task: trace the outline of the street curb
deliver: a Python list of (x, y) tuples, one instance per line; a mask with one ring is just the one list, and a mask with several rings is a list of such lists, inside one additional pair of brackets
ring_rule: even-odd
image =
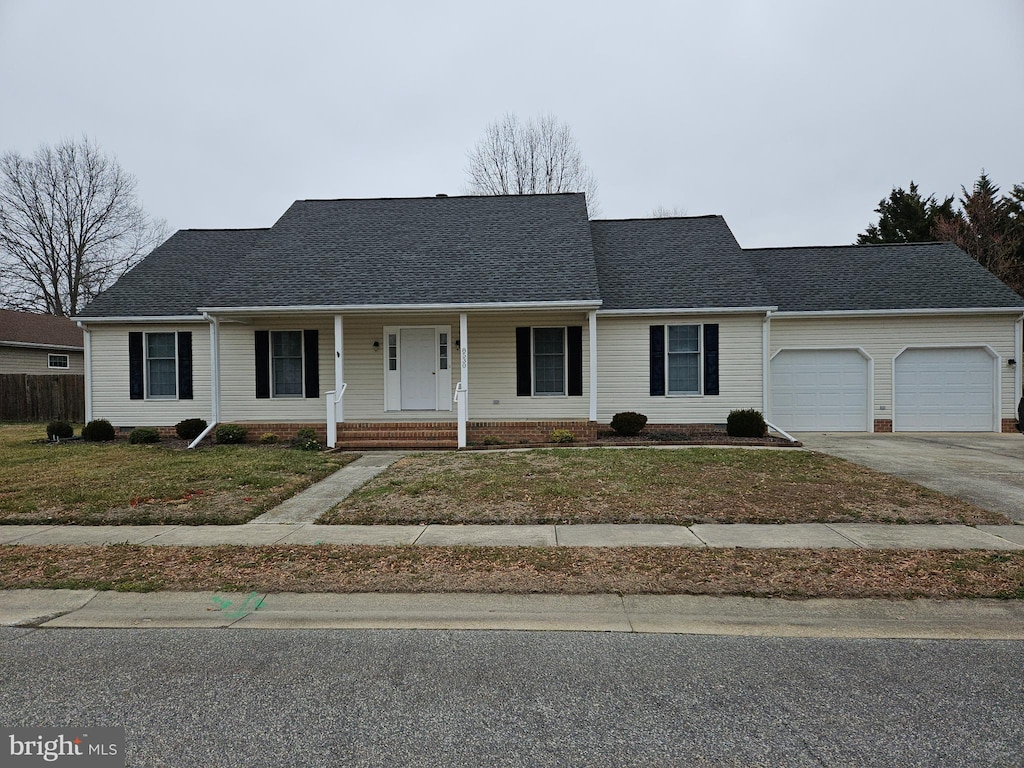
[(674, 595), (597, 595), (407, 594), (331, 594), (178, 592), (126, 593), (85, 590), (0, 590), (0, 626), (53, 629), (120, 628), (209, 628), (243, 630), (369, 629), (374, 630), (510, 630), (688, 634), (767, 637), (1024, 640), (1024, 601), (832, 599), (792, 600), (765, 598)]

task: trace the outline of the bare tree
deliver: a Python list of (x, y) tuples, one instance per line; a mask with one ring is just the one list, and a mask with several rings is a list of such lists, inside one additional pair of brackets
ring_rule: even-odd
[(687, 216), (687, 210), (680, 206), (674, 206), (670, 208), (662, 205), (657, 205), (652, 211), (649, 218), (674, 218)]
[(7, 307), (62, 316), (71, 316), (123, 274), (167, 236), (165, 222), (151, 219), (136, 198), (136, 181), (113, 158), (103, 155), (96, 144), (85, 137), (80, 141), (65, 140), (53, 147), (41, 146), (30, 159), (10, 151), (0, 158), (0, 297)]
[(596, 180), (584, 162), (576, 140), (568, 125), (557, 121), (553, 115), (545, 115), (522, 124), (514, 114), (509, 113), (501, 120), (488, 125), (484, 137), (469, 154), (469, 164), (467, 168), (469, 194), (479, 195), (531, 194), (569, 192), (585, 192), (587, 201), (588, 215), (592, 218), (599, 213)]

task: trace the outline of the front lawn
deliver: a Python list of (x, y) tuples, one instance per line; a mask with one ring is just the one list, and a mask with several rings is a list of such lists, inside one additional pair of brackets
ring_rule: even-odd
[(110, 443), (69, 442), (56, 445), (34, 442), (46, 436), (44, 425), (0, 425), (0, 524), (227, 524), (244, 523), (355, 458), (359, 454), (325, 454), (271, 446), (226, 445), (200, 448), (190, 451), (159, 445), (130, 445), (122, 441)]
[(560, 523), (757, 523), (854, 522), (1008, 524), (1005, 517), (886, 474), (821, 454), (795, 450), (757, 450), (702, 448), (672, 450), (642, 449), (565, 449), (476, 453), (428, 453), (403, 458), (324, 516), (320, 522), (338, 524), (481, 523), (547, 524)]

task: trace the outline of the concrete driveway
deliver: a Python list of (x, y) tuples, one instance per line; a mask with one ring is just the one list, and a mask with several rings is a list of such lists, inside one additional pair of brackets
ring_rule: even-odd
[(892, 474), (949, 495), (959, 497), (986, 509), (1003, 513), (1018, 523), (1024, 523), (1024, 434), (970, 433), (831, 433), (801, 433), (795, 436), (809, 449), (833, 455), (876, 470)]

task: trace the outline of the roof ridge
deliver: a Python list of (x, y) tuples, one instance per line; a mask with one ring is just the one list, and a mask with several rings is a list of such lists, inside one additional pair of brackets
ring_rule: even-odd
[(303, 198), (297, 199), (292, 203), (305, 202), (368, 202), (391, 201), (464, 199), (495, 198), (532, 198), (566, 196), (585, 195), (585, 192), (551, 192), (547, 193), (477, 195), (473, 194), (450, 195), (445, 193), (441, 194), (399, 197), (331, 198)]
[(236, 228), (228, 227), (223, 228), (201, 227), (195, 227), (193, 228), (184, 228), (176, 231), (181, 232), (234, 232), (257, 231), (268, 231), (271, 227), (240, 227)]
[(905, 242), (883, 243), (859, 244), (855, 243), (851, 244), (821, 245), (785, 246), (776, 246), (752, 248), (744, 248), (743, 251), (765, 251), (798, 250), (813, 249), (818, 250), (840, 248), (870, 248), (898, 246), (952, 245), (949, 241), (919, 241), (917, 242)]
[(723, 214), (703, 214), (705, 215), (685, 216), (653, 217), (631, 217), (615, 219), (593, 219), (590, 223), (612, 223), (638, 221), (653, 221), (676, 220), (706, 219), (715, 218), (724, 218)]

